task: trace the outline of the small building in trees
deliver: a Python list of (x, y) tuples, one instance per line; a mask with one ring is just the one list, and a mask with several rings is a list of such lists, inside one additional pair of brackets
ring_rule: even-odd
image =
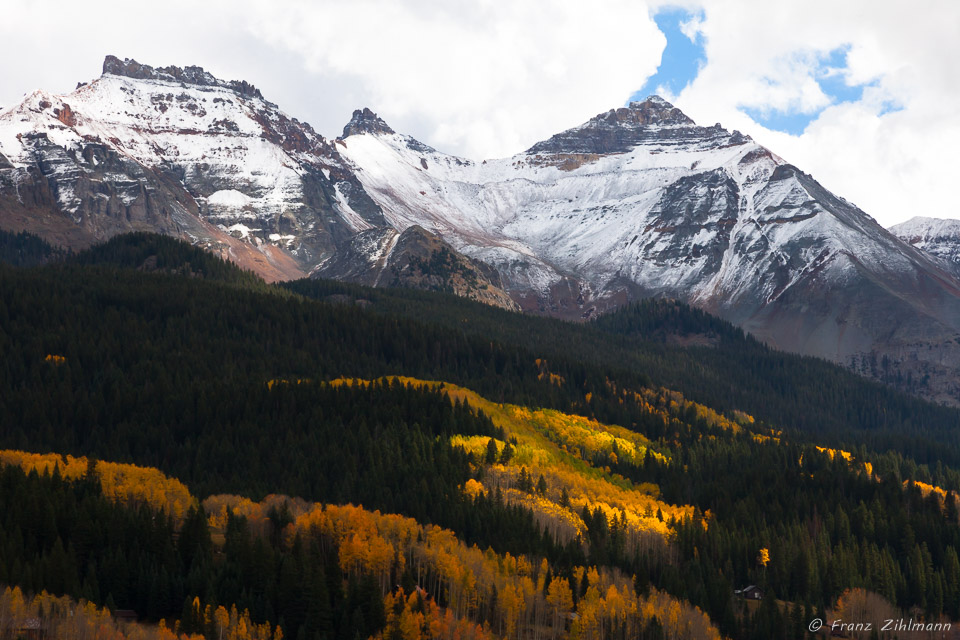
[(136, 611), (127, 609), (118, 609), (113, 612), (113, 617), (119, 622), (137, 622), (138, 618)]
[(755, 600), (761, 600), (763, 596), (762, 591), (757, 585), (750, 585), (742, 589), (734, 590), (734, 595), (744, 599)]
[(16, 629), (16, 633), (15, 637), (27, 640), (39, 640), (46, 636), (46, 630), (42, 620), (36, 617), (25, 618)]

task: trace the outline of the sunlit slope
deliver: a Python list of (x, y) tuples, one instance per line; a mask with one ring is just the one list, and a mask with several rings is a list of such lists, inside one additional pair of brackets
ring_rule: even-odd
[[(273, 495), (258, 503), (234, 496), (213, 496), (204, 501), (213, 530), (223, 528), (227, 512), (243, 517), (255, 528), (268, 529), (271, 511), (287, 509), (291, 520), (282, 533), (288, 545), (299, 539), (321, 538), (338, 548), (339, 566), (345, 580), (374, 576), (386, 595), (387, 625), (380, 637), (393, 637), (391, 633), (406, 626), (430, 632), (402, 637), (427, 638), (518, 638), (538, 630), (549, 638), (603, 638), (605, 629), (624, 629), (628, 637), (638, 637), (656, 619), (670, 638), (720, 638), (705, 613), (653, 588), (645, 597), (636, 594), (632, 579), (617, 570), (600, 567), (575, 567), (571, 578), (557, 574), (545, 559), (496, 553), (463, 544), (451, 531), (432, 525), (421, 525), (411, 518), (371, 511), (352, 505), (325, 505)], [(408, 571), (417, 578), (406, 592), (391, 585), (392, 578)], [(573, 591), (581, 584), (588, 584), (585, 592), (575, 598)]]
[[(463, 402), (490, 418), (505, 434), (505, 440), (480, 436), (452, 435), (450, 442), (472, 453), (482, 471), (482, 480), (469, 480), (463, 489), (474, 496), (480, 492), (490, 492), (509, 502), (519, 504), (531, 510), (542, 526), (563, 541), (569, 541), (586, 532), (582, 514), (599, 512), (626, 530), (631, 546), (650, 546), (650, 533), (663, 538), (670, 533), (669, 523), (694, 517), (694, 507), (668, 504), (658, 499), (659, 487), (649, 483), (637, 484), (610, 470), (609, 464), (623, 458), (639, 464), (648, 455), (663, 461), (667, 460), (645, 436), (614, 425), (606, 425), (590, 419), (553, 410), (532, 409), (515, 405), (494, 403), (470, 390), (452, 384), (398, 377), (389, 379), (405, 384), (440, 389), (454, 402)], [(330, 383), (336, 385), (366, 385), (369, 381), (339, 379)]]
[(27, 472), (33, 471), (50, 474), (59, 473), (64, 479), (77, 480), (92, 474), (98, 480), (104, 496), (132, 507), (146, 505), (156, 510), (162, 509), (177, 522), (181, 521), (189, 508), (197, 503), (185, 485), (175, 478), (171, 478), (154, 468), (102, 461), (53, 453), (41, 454), (15, 450), (0, 450), (0, 465), (15, 465)]

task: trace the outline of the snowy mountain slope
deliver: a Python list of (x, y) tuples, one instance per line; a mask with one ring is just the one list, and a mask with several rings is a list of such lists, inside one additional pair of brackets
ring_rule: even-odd
[(810, 177), (737, 131), (698, 126), (662, 98), (654, 98), (600, 115), (510, 158), (475, 162), (443, 154), (393, 130), (370, 112), (359, 112), (337, 143), (369, 194), (378, 202), (388, 223), (400, 230), (416, 224), (436, 233), (464, 253), (497, 267), (510, 294), (526, 308), (567, 317), (586, 317), (635, 298), (655, 295), (681, 298), (731, 320), (778, 347), (857, 365), (883, 357), (919, 379), (927, 373), (944, 382), (929, 394), (947, 400), (959, 398), (956, 367), (960, 364), (960, 281), (939, 262), (892, 235), (856, 207), (828, 192)]
[[(508, 289), (519, 294), (531, 290), (541, 292), (544, 300), (549, 301), (550, 287), (563, 281), (564, 277), (556, 267), (543, 261), (531, 247), (504, 234), (500, 229), (509, 218), (504, 213), (520, 206), (520, 201), (538, 199), (538, 185), (522, 180), (510, 182), (516, 172), (506, 161), (497, 160), (478, 163), (441, 153), (407, 136), (397, 134), (370, 111), (356, 112), (344, 131), (346, 137), (336, 140), (342, 156), (349, 161), (367, 191), (379, 204), (386, 220), (392, 227), (401, 230), (417, 225), (439, 235), (459, 251), (496, 267)], [(500, 176), (501, 182), (492, 185), (487, 183), (491, 176)]]
[(960, 275), (960, 220), (952, 219), (941, 219), (917, 216), (903, 223), (890, 227), (890, 232), (915, 247), (946, 262), (955, 273)]
[[(336, 149), (307, 125), (285, 115), (248, 83), (220, 81), (198, 67), (157, 69), (108, 56), (101, 77), (63, 97), (39, 91), (0, 114), (0, 151), (12, 167), (1, 177), (9, 200), (11, 191), (19, 207), (53, 205), (74, 224), (60, 224), (69, 239), (80, 237), (92, 241), (127, 229), (151, 228), (241, 253), (259, 253), (277, 264), (277, 278), (300, 275), (359, 231), (384, 223), (379, 210), (339, 158)], [(28, 223), (30, 211), (18, 216)]]
[[(736, 206), (736, 185), (721, 168), (731, 166), (740, 182), (750, 182), (750, 171), (776, 163), (772, 156), (736, 132), (690, 126), (684, 115), (659, 127), (635, 126), (636, 139), (627, 150), (622, 135), (614, 152), (600, 154), (592, 140), (606, 114), (513, 158), (477, 163), (443, 154), (379, 126), (376, 132), (352, 130), (342, 141), (342, 155), (354, 163), (360, 180), (381, 206), (387, 221), (399, 229), (415, 223), (437, 232), (467, 254), (492, 262), (501, 270), (511, 290), (533, 289), (549, 299), (550, 287), (565, 277), (585, 277), (597, 301), (624, 282), (652, 294), (703, 281), (703, 269), (715, 267), (722, 253), (702, 250), (719, 235), (725, 237), (733, 218), (723, 212)], [(681, 222), (679, 229), (671, 219), (677, 203), (695, 200), (701, 220)], [(656, 99), (621, 110), (630, 114), (677, 110)], [(747, 169), (736, 166), (745, 156), (751, 161)], [(670, 274), (664, 273), (665, 260), (671, 262)], [(682, 251), (691, 242), (693, 251)]]

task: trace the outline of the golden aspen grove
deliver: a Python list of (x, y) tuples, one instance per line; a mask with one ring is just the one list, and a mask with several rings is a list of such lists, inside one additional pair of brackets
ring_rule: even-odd
[[(400, 637), (407, 639), (478, 640), (527, 637), (600, 639), (607, 636), (605, 630), (618, 629), (629, 637), (641, 637), (652, 628), (662, 629), (666, 637), (680, 639), (721, 638), (703, 612), (653, 589), (646, 597), (635, 594), (632, 581), (620, 572), (601, 567), (577, 567), (573, 569), (574, 583), (590, 584), (575, 603), (568, 579), (553, 574), (547, 559), (498, 553), (463, 544), (452, 531), (420, 524), (409, 518), (366, 510), (361, 507), (315, 504), (282, 496), (270, 496), (261, 503), (237, 496), (217, 495), (203, 501), (212, 535), (224, 541), (230, 519), (243, 518), (258, 537), (269, 535), (271, 514), (281, 507), (291, 520), (279, 533), (285, 548), (310, 540), (335, 549), (340, 576), (344, 583), (364, 577), (374, 579), (384, 600), (386, 627), (376, 638)], [(161, 621), (154, 627), (114, 623), (109, 610), (98, 609), (94, 604), (40, 594), (28, 601), (19, 588), (7, 588), (0, 597), (0, 638), (15, 638), (28, 621), (41, 621), (45, 632), (64, 639), (104, 639), (185, 640), (199, 636), (179, 632), (183, 621)], [(282, 628), (252, 622), (249, 611), (204, 606), (196, 599), (190, 606), (190, 628), (211, 629), (216, 636), (236, 640), (280, 640)], [(0, 461), (46, 477), (59, 472), (60, 456), (2, 451)], [(105, 488), (119, 476), (112, 463), (100, 462), (95, 471), (107, 496), (115, 502), (130, 506), (130, 487)], [(151, 468), (124, 469), (123, 478), (177, 485), (179, 500), (195, 503), (183, 485)], [(407, 570), (418, 578), (410, 595), (392, 587), (391, 579)], [(78, 480), (87, 471), (86, 460), (67, 459), (65, 479)], [(143, 503), (162, 513), (168, 502)]]

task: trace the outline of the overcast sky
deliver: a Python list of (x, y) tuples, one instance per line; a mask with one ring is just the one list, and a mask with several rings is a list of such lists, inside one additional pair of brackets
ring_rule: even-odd
[(477, 159), (512, 155), (557, 132), (639, 96), (659, 92), (700, 124), (719, 123), (745, 132), (888, 226), (917, 215), (960, 218), (956, 152), (960, 147), (960, 7), (958, 0), (907, 3), (900, 0), (700, 1), (660, 3), (631, 0), (344, 0), (227, 0), (150, 2), (0, 0), (0, 106), (9, 106), (38, 87), (63, 94), (99, 75), (103, 57), (108, 53), (156, 66), (196, 64), (225, 79), (247, 79), (287, 113), (307, 121), (328, 138), (337, 136), (355, 108), (369, 105), (394, 128), (444, 151)]

